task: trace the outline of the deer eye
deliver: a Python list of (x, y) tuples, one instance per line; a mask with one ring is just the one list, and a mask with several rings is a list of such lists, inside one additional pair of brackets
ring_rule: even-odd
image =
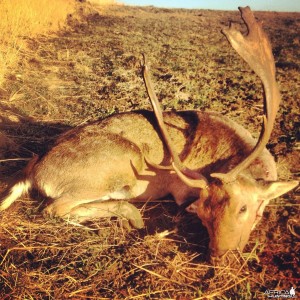
[(239, 214), (245, 213), (247, 210), (247, 205), (243, 205), (245, 206), (242, 206), (239, 212)]

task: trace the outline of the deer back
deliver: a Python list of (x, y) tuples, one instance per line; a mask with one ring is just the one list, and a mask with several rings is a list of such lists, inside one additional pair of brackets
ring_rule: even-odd
[[(248, 155), (256, 143), (250, 132), (240, 125), (226, 117), (214, 112), (186, 111), (177, 112), (164, 112), (163, 114), (165, 123), (173, 144), (180, 158), (186, 166), (194, 170), (200, 170), (202, 174), (208, 175), (213, 172), (218, 171), (225, 172), (232, 168)], [(108, 118), (94, 126), (118, 134), (131, 141), (144, 151), (151, 162), (163, 165), (170, 165), (171, 157), (164, 144), (154, 114), (148, 111), (139, 111), (141, 112), (119, 114)], [(277, 179), (276, 165), (272, 156), (266, 148), (257, 159), (251, 164), (246, 172), (255, 179), (273, 180)]]

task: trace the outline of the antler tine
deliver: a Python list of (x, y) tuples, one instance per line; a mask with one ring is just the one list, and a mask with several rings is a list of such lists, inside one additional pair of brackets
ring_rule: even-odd
[[(197, 172), (187, 168), (181, 161), (174, 147), (171, 139), (167, 130), (164, 122), (162, 113), (159, 102), (156, 95), (154, 91), (153, 85), (149, 73), (149, 68), (147, 64), (146, 56), (143, 53), (142, 69), (143, 77), (146, 87), (147, 92), (157, 120), (159, 125), (160, 130), (166, 145), (171, 155), (173, 161), (172, 166), (174, 170), (183, 182), (192, 187), (199, 188), (207, 188), (207, 182), (206, 178)], [(160, 166), (159, 169), (163, 169)], [(153, 165), (154, 167), (158, 166)], [(150, 162), (146, 159), (150, 164)]]
[(248, 29), (248, 35), (244, 36), (230, 25), (229, 29), (222, 30), (222, 33), (225, 35), (232, 46), (249, 65), (262, 81), (264, 90), (264, 112), (263, 125), (258, 142), (250, 154), (239, 164), (233, 169), (226, 174), (218, 173), (211, 174), (211, 176), (221, 179), (224, 182), (234, 181), (239, 173), (250, 165), (257, 157), (265, 147), (269, 140), (273, 127), (276, 115), (278, 110), (281, 97), (275, 78), (275, 64), (270, 43), (267, 36), (263, 30), (260, 22), (257, 22), (250, 8), (248, 6), (244, 8), (239, 8), (242, 17)]
[(174, 162), (178, 167), (180, 169), (185, 169), (175, 150), (172, 143), (164, 123), (163, 118), (162, 111), (161, 111), (159, 102), (155, 93), (154, 90), (152, 82), (150, 78), (149, 72), (149, 68), (147, 64), (147, 60), (145, 55), (143, 53), (143, 62), (142, 64), (143, 76), (147, 91), (153, 109), (159, 125), (162, 134), (166, 144)]

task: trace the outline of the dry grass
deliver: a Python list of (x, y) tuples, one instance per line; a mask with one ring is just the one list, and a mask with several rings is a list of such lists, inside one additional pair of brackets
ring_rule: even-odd
[[(16, 76), (17, 79), (23, 76), (15, 72), (22, 55), (28, 55), (28, 42), (41, 35), (48, 35), (57, 32), (67, 26), (67, 22), (68, 17), (78, 11), (79, 4), (74, 0), (32, 0), (28, 1), (24, 0), (0, 0), (0, 88), (6, 89), (2, 86), (7, 76)], [(17, 145), (2, 132), (0, 132), (0, 158), (6, 152), (11, 150)], [(4, 118), (12, 122), (20, 122), (19, 116), (10, 112), (5, 111), (2, 106), (2, 112), (0, 118), (0, 123)], [(13, 102), (20, 97), (19, 90), (10, 95), (8, 101)], [(100, 6), (114, 3), (113, 1), (99, 0), (93, 2)]]
[[(7, 248), (0, 256), (0, 299), (174, 299), (175, 294), (177, 299), (214, 299), (229, 291), (237, 291), (247, 299), (251, 297), (250, 284), (257, 284), (257, 279), (253, 280), (250, 273), (245, 266), (256, 257), (257, 246), (243, 258), (237, 258), (238, 264), (229, 266), (216, 268), (206, 263), (201, 254), (190, 250), (197, 246), (188, 242), (176, 230), (147, 233), (147, 230), (127, 232), (120, 226), (117, 220), (104, 220), (93, 223), (88, 227), (72, 225), (58, 220), (44, 220), (33, 205), (27, 202), (26, 207), (22, 202), (22, 208), (14, 207), (15, 212), (4, 214), (0, 219), (1, 249)], [(183, 217), (177, 217), (178, 224), (188, 222)], [(149, 214), (154, 207), (150, 205), (145, 212)], [(159, 204), (160, 211), (167, 209)], [(220, 287), (220, 282), (225, 282)]]
[(55, 0), (51, 1), (47, 0), (32, 0), (28, 1), (24, 0), (2, 0), (0, 3), (0, 20), (1, 18), (0, 28), (0, 86), (3, 84), (4, 77), (8, 70), (16, 65), (19, 57), (19, 52), (25, 47), (24, 38), (33, 38), (38, 34), (48, 33), (51, 31), (57, 31), (65, 22), (68, 14), (72, 13), (74, 10), (74, 0)]

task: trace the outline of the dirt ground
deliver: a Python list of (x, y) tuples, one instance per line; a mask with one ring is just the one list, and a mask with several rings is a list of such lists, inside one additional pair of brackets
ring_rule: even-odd
[[(160, 9), (153, 7), (137, 7), (115, 6), (98, 13), (91, 13), (83, 23), (70, 18), (70, 27), (58, 35), (42, 36), (35, 40), (28, 38), (28, 48), (24, 50), (18, 69), (10, 73), (4, 86), (0, 88), (0, 130), (10, 139), (10, 143), (1, 149), (0, 175), (2, 188), (12, 175), (26, 165), (26, 159), (46, 151), (58, 134), (72, 127), (119, 112), (150, 108), (141, 76), (140, 63), (142, 53), (147, 54), (157, 94), (165, 110), (201, 109), (221, 112), (248, 128), (256, 138), (259, 134), (262, 109), (262, 88), (258, 79), (232, 49), (220, 31), (231, 22), (241, 25), (244, 32), (239, 12), (199, 10)], [(0, 215), (0, 299), (239, 299), (266, 299), (265, 290), (287, 290), (300, 288), (300, 241), (299, 192), (295, 191), (274, 201), (266, 208), (263, 219), (252, 234), (245, 255), (245, 263), (240, 267), (215, 269), (206, 262), (208, 235), (198, 219), (186, 213), (180, 212), (172, 200), (148, 204), (140, 207), (143, 211), (146, 225), (145, 229), (128, 232), (115, 220), (101, 220), (86, 227), (79, 227), (59, 220), (43, 218), (37, 203), (26, 197)], [(256, 17), (264, 21), (264, 27), (271, 40), (277, 68), (277, 77), (282, 95), (282, 102), (275, 127), (268, 147), (277, 161), (279, 177), (283, 180), (299, 178), (299, 144), (300, 54), (300, 13), (255, 12)]]

